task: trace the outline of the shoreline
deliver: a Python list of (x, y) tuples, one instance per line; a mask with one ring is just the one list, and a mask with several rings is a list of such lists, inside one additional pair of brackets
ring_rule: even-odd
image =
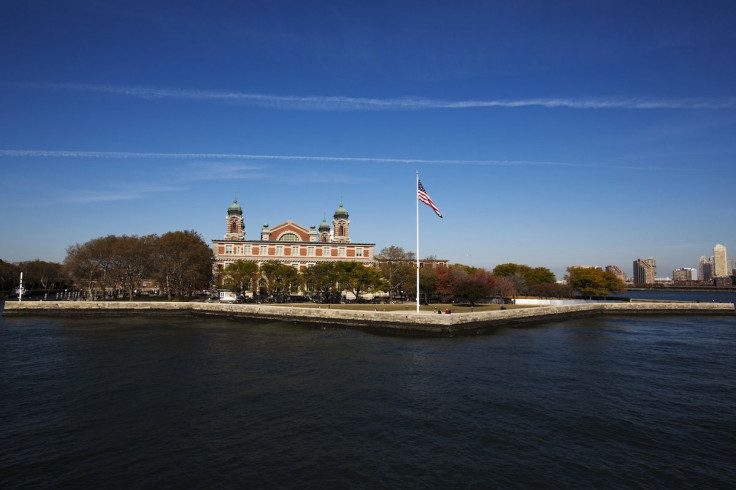
[(213, 316), (229, 318), (233, 320), (273, 320), (316, 325), (355, 328), (392, 335), (411, 336), (437, 336), (476, 335), (491, 331), (501, 326), (514, 328), (552, 321), (559, 321), (574, 318), (609, 315), (735, 315), (734, 303), (643, 302), (627, 303), (595, 303), (579, 305), (562, 305), (468, 313), (439, 314), (410, 311), (393, 312), (308, 308), (292, 306), (279, 306), (211, 303), (145, 302), (105, 302), (65, 301), (35, 302), (6, 302), (2, 314), (7, 317), (24, 316), (64, 316), (68, 317), (95, 316), (162, 315)]

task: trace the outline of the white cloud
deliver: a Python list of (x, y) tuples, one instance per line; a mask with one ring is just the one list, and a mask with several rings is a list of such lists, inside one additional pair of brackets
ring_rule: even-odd
[[(526, 160), (472, 160), (450, 159), (393, 158), (287, 155), (232, 154), (222, 153), (166, 153), (132, 152), (75, 151), (61, 150), (0, 150), (0, 157), (45, 158), (137, 159), (200, 160), (257, 160), (265, 162), (270, 161), (314, 162), (381, 163), (412, 164), (500, 166), (541, 166), (560, 167), (625, 168), (619, 165), (608, 165), (593, 163), (582, 163)], [(260, 169), (262, 167), (245, 165), (231, 165), (220, 163), (201, 163), (188, 168), (192, 172), (188, 178), (193, 180), (206, 179), (210, 180), (230, 178), (235, 175), (239, 178), (254, 178), (242, 172)], [(208, 178), (208, 172), (213, 172)]]
[(177, 186), (149, 184), (145, 183), (124, 183), (92, 190), (83, 190), (69, 191), (62, 197), (62, 201), (72, 203), (90, 203), (116, 201), (145, 199), (150, 197), (154, 194), (162, 192), (171, 192), (184, 190), (184, 188)]
[(645, 97), (560, 97), (517, 99), (467, 100), (456, 101), (408, 96), (397, 98), (377, 98), (353, 97), (338, 95), (317, 95), (309, 96), (262, 94), (223, 90), (176, 89), (139, 86), (129, 86), (65, 83), (39, 83), (23, 85), (29, 88), (106, 93), (148, 99), (157, 99), (168, 98), (207, 101), (220, 101), (281, 109), (302, 110), (341, 111), (454, 109), (483, 108), (510, 108), (533, 107), (588, 109), (736, 109), (736, 97), (707, 98), (703, 97), (671, 98)]

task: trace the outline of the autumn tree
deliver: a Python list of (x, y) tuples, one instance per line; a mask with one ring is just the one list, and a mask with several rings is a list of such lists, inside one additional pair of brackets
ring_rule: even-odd
[(466, 275), (459, 280), (455, 287), (455, 296), (458, 298), (464, 298), (473, 306), (480, 300), (491, 296), (495, 286), (496, 278), (488, 271), (481, 268), (475, 268), (471, 275), (466, 272)]
[(153, 271), (153, 258), (157, 240), (155, 234), (141, 237), (124, 235), (119, 237), (115, 237), (111, 242), (111, 259), (110, 276), (115, 279), (115, 283), (127, 291), (128, 300), (132, 301), (134, 294), (134, 290), (138, 288), (144, 278), (150, 276)]
[(53, 289), (62, 287), (66, 284), (66, 280), (62, 264), (53, 262), (37, 260), (21, 262), (17, 264), (18, 270), (23, 272), (25, 285), (26, 289), (40, 289), (46, 291)]
[(211, 248), (207, 245), (199, 234), (193, 231), (178, 231), (166, 233), (157, 239), (154, 246), (155, 252), (154, 257), (155, 263), (154, 276), (166, 288), (168, 299), (172, 300), (172, 292), (177, 295), (189, 294), (196, 289), (208, 289), (212, 276), (212, 263), (213, 257)]
[(89, 297), (92, 298), (95, 287), (99, 286), (103, 288), (103, 292), (106, 287), (106, 276), (109, 271), (110, 253), (108, 245), (110, 241), (110, 237), (101, 237), (87, 241), (83, 244), (76, 244), (67, 248), (64, 265), (68, 273), (70, 274), (77, 284), (87, 289)]
[(570, 286), (584, 296), (597, 296), (606, 295), (618, 292), (624, 292), (626, 289), (625, 284), (621, 280), (611, 273), (597, 268), (575, 267), (568, 267), (567, 281)]
[(20, 270), (16, 265), (2, 260), (0, 260), (0, 292), (4, 293), (5, 290), (12, 290), (19, 280)]
[(382, 249), (375, 257), (376, 266), (382, 276), (388, 283), (389, 296), (401, 293), (407, 293), (416, 289), (416, 271), (415, 256), (414, 252), (406, 251), (401, 247), (395, 246), (390, 246)]

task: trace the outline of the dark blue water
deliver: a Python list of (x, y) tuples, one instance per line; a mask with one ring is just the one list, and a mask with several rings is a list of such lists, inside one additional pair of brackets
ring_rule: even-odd
[(215, 319), (138, 318), (85, 320), (0, 318), (0, 488), (554, 488), (732, 488), (736, 478), (736, 317), (637, 317), (576, 320), (470, 338), (412, 339), (376, 336), (353, 330), (322, 330), (281, 323), (244, 323)]
[(730, 291), (682, 291), (660, 290), (654, 290), (629, 291), (622, 295), (633, 299), (646, 299), (655, 300), (678, 301), (715, 302), (720, 303), (732, 303), (736, 302), (736, 292)]

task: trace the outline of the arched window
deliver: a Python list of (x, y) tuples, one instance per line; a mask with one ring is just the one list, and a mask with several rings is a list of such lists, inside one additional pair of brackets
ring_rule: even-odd
[(296, 242), (300, 241), (299, 236), (294, 233), (289, 232), (282, 234), (278, 239), (278, 241), (291, 242)]

